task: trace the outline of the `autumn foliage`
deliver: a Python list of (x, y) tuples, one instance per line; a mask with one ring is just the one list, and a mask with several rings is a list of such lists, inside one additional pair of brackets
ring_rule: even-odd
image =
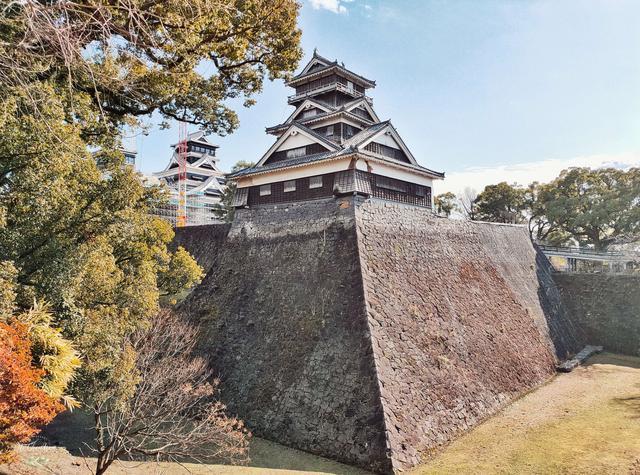
[(28, 327), (20, 322), (5, 323), (0, 321), (0, 463), (5, 463), (13, 460), (12, 446), (17, 443), (26, 442), (39, 431), (40, 427), (51, 421), (64, 407), (46, 394), (38, 385), (44, 375), (44, 370), (35, 368), (32, 364), (31, 343), (28, 337)]

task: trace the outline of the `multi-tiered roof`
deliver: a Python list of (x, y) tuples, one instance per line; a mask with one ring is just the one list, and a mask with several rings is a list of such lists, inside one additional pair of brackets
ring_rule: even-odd
[[(371, 173), (411, 183), (430, 186), (432, 179), (441, 179), (445, 175), (420, 166), (390, 121), (381, 121), (373, 108), (373, 102), (366, 92), (375, 86), (375, 82), (349, 70), (341, 63), (324, 58), (314, 51), (313, 57), (301, 72), (286, 84), (296, 90), (287, 100), (296, 109), (284, 122), (267, 128), (267, 133), (275, 135), (277, 139), (255, 166), (233, 174), (230, 178), (237, 182), (240, 192), (237, 201), (239, 205), (250, 204), (243, 199), (242, 190), (253, 185), (269, 183), (268, 175), (272, 176), (272, 183), (305, 177), (302, 167), (308, 169), (307, 176), (337, 172), (346, 168), (338, 165), (318, 167), (319, 163), (338, 162), (357, 168), (349, 159), (362, 160), (360, 168)], [(284, 196), (290, 200), (294, 195)]]
[[(217, 221), (217, 216), (214, 211), (218, 206), (225, 188), (226, 179), (223, 172), (219, 169), (216, 151), (219, 147), (207, 140), (203, 132), (195, 132), (188, 135), (186, 151), (186, 197), (187, 225), (198, 225), (209, 224)], [(177, 215), (179, 167), (178, 146), (174, 144), (172, 157), (165, 169), (159, 172), (153, 173), (154, 177), (167, 185), (170, 195), (169, 203), (165, 208), (157, 210), (157, 214), (170, 220), (173, 224), (177, 223)]]

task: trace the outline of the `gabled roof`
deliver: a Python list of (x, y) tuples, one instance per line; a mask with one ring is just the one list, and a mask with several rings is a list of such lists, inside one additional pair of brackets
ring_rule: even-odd
[[(213, 169), (203, 169), (208, 173), (214, 173), (223, 174), (218, 168), (216, 164), (218, 160), (214, 157), (208, 154), (202, 154), (202, 157), (192, 163), (188, 163), (186, 167), (198, 168), (202, 167), (202, 165), (206, 164), (210, 165)], [(153, 173), (155, 175), (164, 173), (170, 170), (177, 170), (176, 168), (172, 168), (172, 165), (178, 164), (177, 153), (175, 149), (170, 160), (165, 169), (160, 172)], [(188, 156), (192, 156), (200, 154), (200, 152), (189, 152)]]
[(367, 98), (363, 96), (343, 105), (342, 108), (348, 111), (352, 111), (354, 109), (361, 106), (369, 113), (375, 122), (379, 122), (380, 120)]
[[(219, 146), (214, 144), (206, 139), (204, 132), (200, 131), (189, 133), (186, 140), (187, 142), (198, 143), (212, 147), (217, 149)], [(179, 144), (170, 144), (173, 149)]]
[[(369, 127), (373, 122), (352, 112), (344, 110), (344, 107), (337, 110), (319, 114), (303, 119), (295, 120), (294, 122), (302, 124), (306, 126), (324, 120), (342, 116), (366, 127)], [(290, 124), (284, 123), (270, 127), (266, 129), (267, 133), (277, 133)]]
[[(434, 171), (419, 165), (400, 137), (390, 121), (385, 121), (373, 125), (346, 140), (340, 145), (330, 141), (321, 135), (306, 127), (296, 122), (287, 129), (287, 133), (284, 133), (254, 167), (244, 169), (229, 175), (228, 178), (233, 179), (248, 175), (263, 173), (274, 170), (297, 167), (320, 161), (336, 159), (355, 154), (401, 168), (407, 168), (434, 178), (444, 178), (444, 173)], [(315, 141), (331, 149), (326, 152), (264, 164), (268, 159), (288, 137), (290, 132), (294, 130), (299, 131)], [(382, 134), (390, 135), (407, 157), (410, 163), (403, 162), (373, 153), (364, 148)]]
[(313, 141), (321, 144), (331, 151), (336, 151), (340, 149), (339, 145), (338, 145), (325, 137), (297, 122), (293, 122), (289, 127), (276, 141), (263, 156), (256, 165), (256, 167), (262, 166), (274, 152), (276, 152), (279, 148), (289, 137), (295, 133), (300, 133)]
[(354, 155), (361, 156), (368, 159), (385, 163), (399, 168), (410, 169), (424, 175), (434, 178), (444, 178), (444, 173), (434, 171), (422, 166), (400, 162), (392, 159), (372, 154), (367, 151), (359, 151), (354, 147), (349, 147), (336, 151), (331, 151), (285, 160), (279, 161), (260, 166), (249, 167), (227, 175), (227, 179), (233, 180), (244, 176), (265, 173), (276, 170), (294, 168), (304, 166), (308, 164), (322, 161), (335, 160)]
[(293, 122), (297, 115), (298, 115), (303, 111), (308, 108), (316, 107), (326, 112), (336, 111), (336, 107), (327, 105), (327, 104), (315, 100), (311, 98), (308, 98), (303, 101), (288, 118), (283, 124), (289, 124)]
[[(285, 84), (292, 86), (300, 82), (304, 79), (309, 79), (316, 75), (324, 75), (331, 71), (335, 71), (341, 73), (345, 76), (360, 83), (364, 86), (370, 88), (375, 87), (375, 81), (363, 77), (346, 68), (344, 64), (338, 64), (337, 60), (331, 61), (319, 55), (314, 48), (314, 53), (311, 59), (299, 74), (295, 76)], [(313, 66), (317, 64), (323, 65), (321, 66), (323, 67), (312, 71)]]
[(312, 58), (298, 75), (297, 75), (292, 79), (296, 79), (305, 75), (309, 72), (314, 65), (319, 64), (325, 67), (337, 64), (337, 60), (333, 61), (323, 57), (317, 53), (317, 49), (315, 47)]
[(360, 132), (344, 142), (343, 146), (347, 147), (352, 146), (356, 147), (359, 151), (363, 151), (366, 146), (377, 138), (384, 134), (389, 134), (394, 140), (405, 154), (412, 165), (418, 165), (417, 161), (397, 132), (389, 120), (374, 125)]

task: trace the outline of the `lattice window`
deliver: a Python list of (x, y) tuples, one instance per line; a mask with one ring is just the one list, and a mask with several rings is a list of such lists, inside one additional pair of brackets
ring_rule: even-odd
[(271, 195), (271, 186), (269, 183), (268, 185), (264, 185), (260, 186), (259, 192), (260, 196), (267, 196)]
[(288, 192), (292, 192), (296, 191), (296, 182), (295, 180), (291, 180), (289, 181), (285, 181), (284, 184), (284, 190), (282, 190), (286, 193)]
[(406, 182), (404, 182), (386, 177), (380, 176), (376, 176), (376, 186), (381, 188), (385, 188), (391, 190), (405, 193), (409, 190)]
[(286, 151), (286, 158), (289, 159), (301, 157), (306, 155), (306, 147), (298, 147), (300, 148), (291, 149)]
[(309, 187), (310, 189), (317, 188), (321, 188), (323, 185), (323, 177), (321, 176), (313, 176), (315, 177), (310, 177), (309, 182)]

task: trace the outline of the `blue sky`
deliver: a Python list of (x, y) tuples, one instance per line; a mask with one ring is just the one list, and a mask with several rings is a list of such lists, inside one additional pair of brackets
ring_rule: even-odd
[[(302, 0), (300, 23), (306, 62), (315, 46), (322, 55), (342, 61), (351, 69), (377, 82), (377, 87), (369, 92), (381, 119), (390, 119), (421, 164), (447, 173), (448, 178), (435, 190), (477, 188), (502, 180), (524, 183), (537, 179), (546, 182), (567, 166), (614, 164), (621, 166), (640, 165), (640, 0), (491, 1), (363, 0)], [(264, 127), (282, 122), (293, 109), (286, 104), (287, 88), (279, 81), (267, 84), (252, 108), (239, 110), (240, 128), (229, 137), (211, 137), (220, 147), (221, 167), (227, 171), (237, 160), (258, 160), (275, 138), (264, 133)], [(142, 172), (158, 171), (165, 166), (170, 154), (169, 144), (177, 140), (177, 126), (167, 130), (154, 129), (149, 136), (136, 138)]]

